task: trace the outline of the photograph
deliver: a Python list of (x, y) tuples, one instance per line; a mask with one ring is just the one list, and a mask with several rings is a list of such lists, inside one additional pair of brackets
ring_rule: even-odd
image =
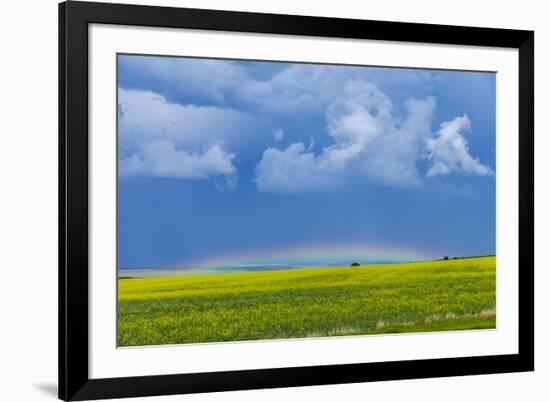
[(490, 330), (496, 329), (496, 72), (406, 68), (402, 67), (309, 63), (281, 60), (244, 60), (119, 53), (117, 57), (117, 347), (397, 334), (443, 331)]

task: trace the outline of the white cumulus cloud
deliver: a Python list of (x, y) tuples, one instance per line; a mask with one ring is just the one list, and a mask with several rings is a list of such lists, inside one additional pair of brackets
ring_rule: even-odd
[(237, 170), (233, 163), (235, 154), (227, 151), (222, 144), (232, 140), (241, 141), (240, 130), (249, 125), (248, 116), (243, 113), (229, 109), (176, 104), (168, 102), (164, 97), (149, 91), (119, 89), (119, 143), (121, 155), (119, 159), (120, 176), (164, 177), (197, 180), (204, 179), (213, 179), (217, 189), (232, 190), (236, 187)]
[(305, 152), (305, 147), (303, 143), (293, 143), (286, 150), (281, 150), (274, 148), (269, 148), (264, 151), (263, 156), (257, 168), (256, 186), (259, 191), (272, 192), (295, 193), (310, 191), (323, 191), (332, 188), (337, 185), (340, 179), (336, 173), (335, 167), (329, 159), (325, 155), (317, 156), (313, 153), (309, 152)]
[(442, 123), (437, 133), (435, 138), (430, 138), (426, 140), (426, 149), (428, 153), (428, 158), (431, 162), (431, 166), (427, 173), (428, 178), (440, 175), (446, 175), (453, 172), (483, 176), (488, 175), (492, 175), (493, 171), (487, 166), (481, 164), (479, 160), (471, 156), (469, 149), (468, 143), (463, 134), (464, 131), (470, 130), (471, 122), (467, 115), (463, 115), (452, 120)]
[(284, 135), (284, 131), (281, 129), (279, 128), (273, 131), (274, 140), (277, 141), (281, 141), (283, 139)]
[(185, 150), (178, 150), (172, 142), (164, 140), (156, 140), (141, 144), (138, 151), (125, 158), (121, 158), (119, 162), (119, 171), (122, 176), (136, 176), (165, 177), (189, 179), (206, 179), (224, 175), (225, 182), (234, 183), (236, 178), (236, 169), (232, 162), (235, 155), (224, 150), (220, 144), (212, 144), (201, 152), (189, 152)]
[(256, 185), (259, 191), (283, 192), (324, 191), (333, 188), (346, 181), (354, 179), (366, 179), (386, 185), (409, 186), (418, 186), (421, 181), (416, 163), (425, 139), (430, 136), (430, 125), (435, 108), (435, 99), (431, 97), (421, 100), (411, 99), (404, 104), (408, 114), (403, 121), (395, 115), (391, 100), (375, 85), (362, 80), (351, 80), (346, 83), (343, 94), (329, 105), (326, 114), (327, 132), (333, 142), (318, 155), (310, 151), (312, 147), (306, 148), (303, 143), (296, 143), (284, 150), (269, 148), (265, 151), (257, 169)]

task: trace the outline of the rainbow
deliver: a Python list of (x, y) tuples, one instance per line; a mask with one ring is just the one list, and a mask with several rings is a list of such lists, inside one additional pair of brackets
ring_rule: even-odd
[(367, 244), (311, 244), (281, 248), (276, 248), (248, 251), (240, 251), (211, 257), (196, 261), (192, 265), (196, 267), (250, 266), (261, 265), (293, 265), (316, 264), (348, 264), (353, 261), (364, 262), (397, 262), (427, 260), (435, 258), (440, 254), (423, 250)]

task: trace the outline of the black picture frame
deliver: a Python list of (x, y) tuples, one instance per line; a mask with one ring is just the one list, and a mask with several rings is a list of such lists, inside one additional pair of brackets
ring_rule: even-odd
[[(534, 370), (534, 32), (530, 31), (330, 18), (131, 5), (71, 1), (59, 4), (59, 398), (65, 400), (82, 400), (283, 387), (481, 374), (530, 371)], [(88, 26), (92, 23), (258, 33), (313, 36), (514, 48), (519, 50), (519, 262), (519, 342), (517, 354), (419, 360), (200, 373), (97, 379), (89, 379), (88, 322), (88, 172)]]

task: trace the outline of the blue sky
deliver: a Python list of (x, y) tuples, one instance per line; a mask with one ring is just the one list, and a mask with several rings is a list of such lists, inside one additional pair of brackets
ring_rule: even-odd
[(495, 73), (388, 68), (118, 55), (118, 168), (118, 262), (120, 268), (148, 268), (254, 264), (348, 263), (352, 261), (410, 260), (495, 253)]

